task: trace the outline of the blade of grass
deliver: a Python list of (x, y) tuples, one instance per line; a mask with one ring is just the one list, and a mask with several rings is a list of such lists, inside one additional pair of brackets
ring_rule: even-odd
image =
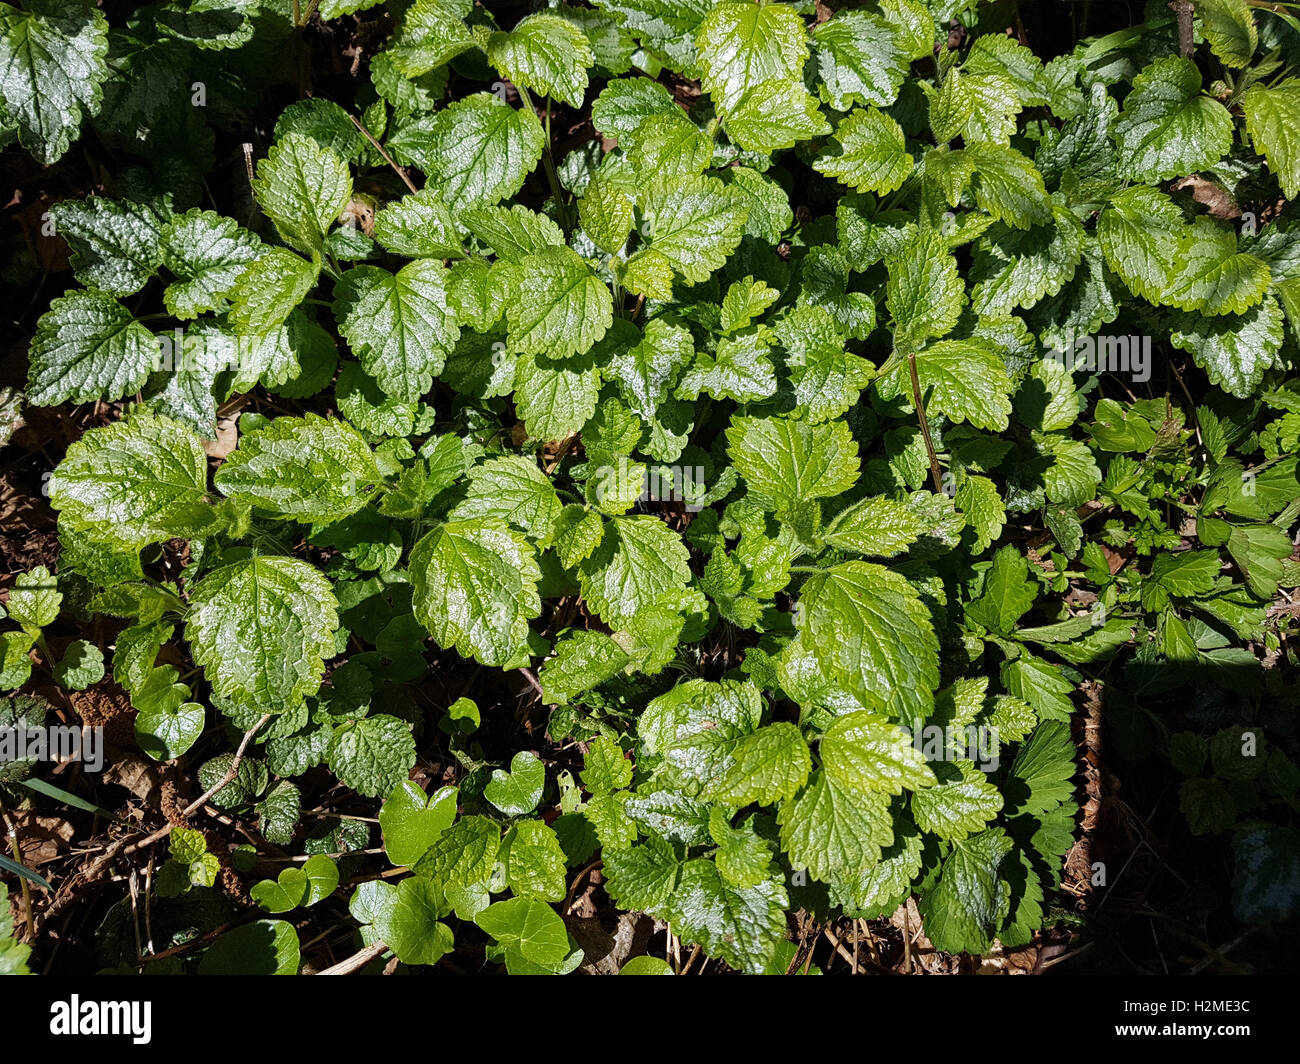
[(0, 853), (0, 869), (15, 874), (36, 884), (48, 890), (53, 889), (50, 883), (37, 873), (29, 869), (24, 865)]
[(19, 786), (75, 808), (101, 816), (118, 823), (125, 823), (119, 817), (104, 808), (39, 779), (28, 779), (17, 782)]

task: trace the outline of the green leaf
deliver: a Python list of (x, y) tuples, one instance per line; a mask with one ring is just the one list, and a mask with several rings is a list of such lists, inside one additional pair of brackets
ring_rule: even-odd
[(277, 417), (267, 427), (242, 437), (239, 446), (227, 459), (214, 478), (217, 487), (233, 499), (246, 502), (279, 518), (306, 521), (333, 521), (358, 511), (372, 499), (384, 479), (373, 453), (359, 433), (346, 422), (309, 413), (301, 418)]
[(291, 842), (301, 818), (301, 793), (298, 787), (287, 781), (280, 781), (270, 788), (265, 797), (257, 805), (259, 831), (266, 840), (281, 846)]
[(924, 516), (903, 502), (881, 496), (863, 498), (840, 513), (823, 534), (824, 541), (833, 546), (860, 554), (879, 557), (891, 557), (904, 551), (921, 535), (929, 529), (930, 524)]
[(380, 714), (357, 720), (346, 721), (333, 733), (326, 751), (326, 760), (331, 771), (347, 786), (366, 796), (377, 797), (390, 793), (409, 773), (415, 762), (415, 746), (408, 723), (393, 716)]
[[(0, 884), (0, 975), (22, 975), (31, 974), (27, 961), (31, 951), (31, 947), (18, 942), (14, 936), (14, 926), (8, 899), (8, 887)], [(20, 866), (28, 878), (42, 878)], [(633, 959), (642, 962), (654, 959), (644, 957)], [(630, 962), (620, 974), (628, 973), (628, 967), (634, 962)]]
[(986, 951), (1009, 908), (1011, 887), (999, 871), (1014, 845), (1001, 829), (994, 829), (954, 843), (945, 861), (937, 884), (921, 897), (920, 906), (926, 933), (936, 948), (948, 952), (967, 952), (978, 954)]
[(491, 779), (484, 789), (484, 797), (506, 816), (522, 816), (534, 810), (541, 798), (545, 777), (545, 768), (535, 754), (522, 750), (512, 758), (510, 771), (494, 770)]
[(801, 588), (797, 646), (812, 654), (824, 678), (855, 694), (867, 706), (883, 704), (907, 722), (928, 712), (939, 683), (938, 643), (929, 614), (914, 588), (900, 575), (876, 564), (852, 561), (813, 574)]
[(1055, 503), (1069, 507), (1078, 507), (1094, 498), (1101, 479), (1101, 472), (1088, 445), (1084, 442), (1053, 434), (1039, 439), (1041, 449), (1052, 456), (1052, 463), (1043, 471), (1043, 480), (1048, 499)]
[(512, 898), (492, 904), (474, 917), (474, 922), (509, 952), (517, 953), (526, 960), (542, 966), (559, 966), (570, 953), (568, 937), (564, 922), (545, 902), (528, 898)]
[(560, 99), (576, 108), (581, 107), (587, 86), (587, 69), (593, 65), (594, 57), (588, 39), (578, 27), (557, 15), (543, 13), (524, 17), (511, 31), (494, 33), (488, 38), (487, 51), (489, 61), (518, 86)]
[(522, 354), (546, 355), (553, 359), (561, 359), (584, 353), (605, 335), (613, 319), (613, 300), (608, 287), (574, 251), (556, 246), (520, 260), (512, 285), (512, 297), (506, 304), (510, 349)]
[(1184, 310), (1199, 310), (1208, 315), (1242, 313), (1260, 302), (1269, 286), (1272, 276), (1268, 265), (1252, 254), (1238, 252), (1236, 237), (1231, 231), (1206, 218), (1199, 218), (1184, 236), (1172, 284), (1163, 301)]
[(1243, 0), (1200, 0), (1195, 13), (1201, 19), (1202, 30), (1214, 54), (1228, 67), (1241, 68), (1248, 66), (1258, 44), (1258, 33), (1251, 7)]
[[(629, 258), (628, 269), (648, 259), (664, 263), (692, 284), (703, 282), (715, 271), (721, 269), (743, 235), (747, 209), (742, 195), (713, 177), (689, 174), (659, 180), (647, 190), (640, 202), (643, 221), (641, 232), (648, 245)], [(751, 6), (730, 1), (733, 6)]]
[(701, 71), (701, 84), (719, 109), (725, 111), (732, 109), (747, 89), (768, 81), (798, 82), (809, 50), (804, 25), (792, 7), (785, 4), (756, 5), (742, 0), (722, 0), (703, 19), (695, 36)]
[(561, 228), (554, 221), (521, 205), (508, 208), (497, 206), (475, 208), (461, 212), (460, 221), (501, 260), (516, 262), (532, 254), (541, 253), (549, 248), (565, 246), (565, 238)]
[(589, 360), (552, 361), (541, 357), (521, 356), (518, 361), (514, 380), (516, 409), (526, 426), (530, 437), (541, 440), (560, 440), (582, 429), (596, 411), (600, 387), (600, 373)]
[(1006, 520), (1006, 508), (997, 486), (991, 479), (981, 476), (969, 476), (959, 485), (955, 499), (957, 506), (965, 516), (969, 525), (976, 533), (975, 551), (982, 552), (1000, 535)]
[(649, 515), (610, 518), (599, 545), (580, 565), (578, 575), (583, 597), (589, 608), (614, 629), (620, 629), (667, 593), (685, 588), (690, 581), (689, 554), (679, 535), (657, 518)]
[(770, 305), (780, 299), (780, 293), (762, 281), (755, 281), (752, 276), (747, 276), (744, 280), (733, 283), (728, 288), (721, 305), (720, 323), (724, 333), (732, 333), (745, 328), (764, 313)]
[(1294, 199), (1300, 192), (1300, 87), (1300, 78), (1292, 77), (1269, 89), (1257, 83), (1250, 87), (1241, 99), (1247, 130), (1255, 147), (1267, 160), (1287, 198)]
[(207, 458), (194, 431), (177, 422), (142, 412), (126, 420), (90, 430), (71, 445), (50, 482), (50, 504), (61, 513), (61, 522), (69, 529), (86, 532), (100, 541), (133, 549), (174, 537), (191, 538), (200, 535), (214, 522), (215, 512), (207, 500)]
[[(245, 756), (235, 769), (235, 754), (225, 753), (207, 761), (199, 768), (199, 783), (205, 790), (217, 786), (234, 767), (235, 775), (215, 792), (211, 800), (220, 809), (234, 809), (249, 805), (265, 790), (269, 778), (267, 768), (260, 760)], [(201, 836), (194, 843), (206, 847)]]
[(0, 5), (0, 125), (17, 127), (20, 142), (45, 166), (62, 158), (79, 129), (83, 116), (98, 113), (102, 97), (102, 84), (107, 77), (108, 27), (104, 14), (88, 0), (71, 0), (55, 3), (48, 0), (26, 3), (24, 12), (6, 4)]
[(151, 670), (137, 691), (131, 692), (131, 702), (139, 712), (135, 716), (135, 738), (141, 749), (156, 761), (172, 761), (198, 742), (205, 722), (205, 709), (196, 702), (187, 701), (191, 690), (184, 684), (174, 682), (178, 672), (170, 665)]
[(986, 141), (1006, 145), (1016, 127), (1016, 119), (1022, 107), (1016, 85), (1005, 73), (990, 70), (984, 71), (964, 67), (948, 70), (940, 90), (934, 90), (924, 83), (930, 98), (930, 124), (938, 142), (943, 145), (959, 136), (968, 144)]
[(793, 867), (806, 869), (812, 877), (823, 881), (833, 876), (850, 876), (870, 866), (880, 859), (882, 849), (891, 845), (894, 837), (888, 797), (882, 792), (841, 788), (825, 771), (817, 771), (796, 798), (782, 803), (778, 812), (781, 843)]
[(623, 671), (632, 662), (630, 656), (609, 636), (601, 632), (580, 629), (555, 644), (555, 655), (542, 666), (539, 675), (544, 701), (550, 704), (565, 704), (578, 694), (595, 687)]
[(761, 325), (740, 335), (725, 337), (719, 341), (713, 356), (701, 352), (696, 358), (695, 365), (684, 374), (675, 393), (678, 399), (695, 400), (703, 391), (716, 398), (731, 398), (741, 403), (755, 402), (773, 396), (777, 390), (775, 370), (770, 353), (775, 338), (771, 329)]
[(446, 898), (462, 919), (470, 919), (488, 905), (487, 885), (492, 875), (500, 844), (500, 827), (481, 815), (462, 818), (440, 836), (418, 862), (414, 869), (418, 876), (430, 878), (445, 891)]
[(820, 112), (817, 100), (800, 83), (781, 80), (774, 80), (760, 83), (745, 91), (741, 98), (726, 114), (724, 124), (729, 137), (744, 150), (769, 153), (794, 147), (798, 142), (815, 138), (829, 132), (830, 126)]
[(769, 805), (793, 796), (806, 781), (811, 770), (811, 759), (807, 744), (796, 726), (787, 722), (779, 722), (760, 728), (751, 734), (741, 737), (731, 749), (732, 762), (722, 777), (713, 780), (706, 790), (706, 799), (739, 807), (755, 803)]
[(298, 935), (291, 924), (278, 920), (260, 920), (224, 933), (204, 953), (199, 963), (198, 973), (205, 975), (297, 975), (301, 959)]
[(56, 405), (63, 402), (88, 402), (101, 399), (112, 401), (141, 389), (156, 361), (158, 349), (154, 336), (108, 293), (92, 290), (75, 290), (50, 302), (50, 308), (39, 320), (29, 351), (28, 400), (36, 405)]
[(1279, 923), (1294, 918), (1300, 893), (1300, 832), (1291, 827), (1251, 820), (1237, 830), (1232, 841), (1236, 861), (1233, 879), (1233, 910), (1238, 919), (1251, 923)]
[(78, 280), (84, 285), (119, 296), (130, 295), (140, 290), (155, 272), (161, 260), (159, 223), (156, 216), (147, 208), (133, 203), (121, 203), (95, 196), (80, 201), (67, 199), (51, 208), (50, 213), (58, 232), (73, 249), (72, 263)]
[(323, 247), (323, 238), (340, 216), (352, 193), (351, 177), (346, 163), (335, 153), (303, 134), (291, 133), (270, 149), (266, 158), (259, 162), (253, 190), (259, 204), (276, 225), (276, 229), (287, 243), (308, 254)]
[(426, 134), (406, 152), (441, 190), (445, 200), (462, 208), (493, 204), (517, 193), (542, 156), (546, 135), (531, 108), (516, 110), (490, 93), (479, 93), (454, 102), (434, 116)]
[(1040, 814), (1049, 811), (1070, 798), (1074, 791), (1072, 778), (1076, 771), (1075, 750), (1068, 724), (1062, 721), (1046, 721), (1038, 726), (1020, 749), (1011, 767), (1011, 777), (1019, 784), (1004, 787), (1010, 813)]
[[(690, 331), (679, 325), (672, 324), (661, 318), (655, 318), (648, 322), (638, 342), (616, 346), (615, 352), (604, 365), (605, 375), (619, 381), (624, 399), (632, 412), (642, 418), (653, 419), (661, 406), (669, 397), (669, 387), (683, 366), (689, 364), (694, 354), (694, 346)], [(612, 340), (624, 330), (617, 324), (607, 336)], [(631, 332), (629, 339), (635, 338), (637, 333)]]
[(540, 574), (535, 554), (525, 538), (494, 518), (444, 523), (423, 537), (412, 549), (409, 566), (415, 616), (444, 648), (452, 648), (487, 665), (502, 666), (517, 658), (526, 648), (530, 619), (540, 614), (541, 606), (537, 591)]
[(821, 738), (819, 753), (826, 779), (839, 790), (850, 793), (873, 792), (900, 794), (905, 789), (912, 790), (932, 786), (935, 782), (934, 774), (906, 731), (865, 710), (837, 717)]
[(1021, 616), (1031, 608), (1036, 599), (1038, 590), (1036, 582), (1030, 580), (1028, 563), (1016, 547), (1008, 544), (998, 551), (986, 576), (982, 595), (966, 608), (967, 617), (991, 631), (1002, 634), (1010, 634)]
[(506, 455), (486, 462), (469, 470), (469, 494), (451, 511), (450, 520), (466, 521), (478, 518), (495, 518), (522, 531), (543, 546), (550, 543), (556, 522), (562, 509), (562, 504), (551, 482), (532, 460), (519, 455)]
[(452, 824), (456, 814), (458, 791), (454, 786), (442, 787), (432, 795), (427, 795), (414, 781), (404, 780), (389, 794), (378, 815), (387, 857), (395, 866), (413, 866)]
[(977, 204), (995, 218), (1017, 229), (1053, 225), (1059, 229), (1074, 221), (1073, 216), (1063, 217), (1061, 211), (1054, 208), (1047, 194), (1041, 173), (1026, 156), (1010, 147), (991, 143), (973, 143), (961, 152), (962, 161), (970, 166), (975, 176), (974, 194)]
[(859, 473), (857, 446), (845, 423), (837, 422), (816, 425), (782, 418), (734, 417), (727, 431), (728, 448), (734, 467), (752, 491), (770, 499), (779, 516), (815, 499), (833, 497), (847, 491), (856, 483)]
[(671, 843), (660, 837), (652, 836), (645, 843), (604, 855), (607, 889), (620, 908), (631, 911), (646, 911), (660, 908), (666, 904), (675, 892), (680, 863)]
[(295, 867), (289, 867), (280, 872), (277, 880), (262, 880), (252, 886), (249, 891), (253, 901), (265, 911), (276, 914), (288, 912), (302, 904), (309, 888), (305, 870)]
[(1254, 394), (1267, 370), (1272, 366), (1283, 341), (1282, 312), (1276, 300), (1271, 296), (1244, 314), (1209, 317), (1195, 313), (1177, 315), (1169, 340), (1173, 345), (1191, 353), (1198, 365), (1204, 369), (1212, 382), (1234, 395), (1244, 398)]
[(856, 917), (874, 917), (892, 912), (908, 894), (913, 880), (922, 868), (924, 841), (920, 832), (910, 831), (895, 834), (893, 843), (884, 849), (879, 860), (852, 871), (835, 876), (830, 883), (832, 899), (844, 907), (847, 914)]
[[(387, 50), (398, 69), (408, 77), (414, 78), (439, 68), (475, 44), (475, 38), (464, 20), (473, 8), (471, 0), (416, 0), (404, 14), (400, 33)], [(322, 10), (322, 17), (331, 18)], [(334, 4), (338, 0), (326, 0)]]
[(199, 48), (216, 50), (239, 47), (249, 42), (254, 35), (254, 26), (250, 16), (255, 5), (248, 0), (190, 0), (183, 2), (174, 1), (162, 7), (155, 17), (161, 34), (190, 42)]
[(464, 248), (449, 209), (435, 188), (426, 188), (387, 205), (377, 212), (374, 219), (374, 236), (383, 246), (396, 253), (412, 257), (444, 258), (463, 258)]
[(506, 881), (516, 897), (527, 897), (556, 902), (564, 900), (567, 886), (565, 857), (555, 832), (546, 824), (539, 820), (524, 820), (515, 824), (507, 835), (502, 847), (504, 856)]
[(82, 691), (100, 681), (104, 675), (104, 666), (102, 653), (96, 645), (86, 640), (77, 639), (71, 642), (65, 650), (62, 658), (58, 661), (53, 670), (54, 679), (63, 688), (74, 691)]
[[(1002, 358), (993, 342), (973, 337), (961, 340), (941, 340), (926, 347), (915, 355), (918, 380), (928, 417), (940, 412), (954, 422), (967, 421), (976, 427), (998, 431), (1006, 430), (1011, 412), (1010, 394), (1012, 385)], [(901, 362), (889, 375), (881, 379), (881, 386), (888, 382), (890, 393), (910, 396), (909, 367)]]
[(315, 286), (319, 275), (319, 262), (311, 262), (283, 248), (268, 249), (242, 270), (228, 294), (233, 305), (229, 315), (230, 322), (241, 335), (262, 335), (274, 332), (292, 313)]
[(1162, 191), (1146, 186), (1133, 186), (1111, 197), (1098, 222), (1098, 239), (1107, 262), (1134, 294), (1159, 305), (1172, 284), (1184, 226), (1181, 211)]
[(912, 172), (913, 158), (906, 151), (903, 130), (893, 118), (873, 107), (854, 109), (838, 124), (834, 138), (839, 148), (838, 154), (821, 156), (813, 164), (814, 168), (859, 191), (869, 191), (883, 195), (900, 188)]
[(915, 792), (911, 800), (911, 811), (919, 827), (946, 840), (958, 840), (983, 830), (986, 824), (994, 818), (1003, 806), (1002, 796), (982, 771), (969, 761), (962, 760), (952, 764), (944, 764), (937, 767), (938, 782), (935, 786)]
[(314, 566), (290, 557), (254, 556), (213, 569), (193, 586), (185, 631), (195, 662), (203, 668), (215, 694), (263, 712), (279, 712), (319, 689), (326, 659), (335, 653), (334, 631), (338, 626), (337, 605), (330, 583)]
[(1074, 709), (1069, 697), (1074, 691), (1074, 686), (1064, 678), (1059, 667), (1024, 653), (1019, 658), (1003, 663), (1002, 678), (1008, 693), (1032, 706), (1040, 718), (1046, 720), (1068, 720)]
[(1193, 835), (1219, 834), (1232, 828), (1237, 820), (1238, 812), (1228, 789), (1218, 779), (1193, 777), (1183, 781), (1179, 791), (1179, 809), (1187, 819), (1189, 828)]
[(789, 901), (780, 879), (768, 878), (753, 887), (735, 888), (723, 878), (713, 862), (705, 859), (695, 859), (682, 864), (677, 889), (669, 904), (668, 915), (675, 930), (684, 940), (700, 944), (707, 954), (721, 959), (734, 968), (755, 975), (765, 967), (785, 929), (785, 909)]
[(460, 335), (454, 311), (449, 304), (446, 267), (432, 259), (416, 259), (394, 274), (375, 266), (362, 265), (345, 272), (335, 288), (334, 312), (342, 335), (347, 339), (364, 368), (387, 394), (402, 401), (414, 401), (428, 391)]
[(620, 746), (606, 736), (599, 735), (590, 743), (584, 759), (584, 770), (580, 773), (583, 784), (591, 795), (606, 794), (630, 786), (633, 778), (633, 763), (626, 759)]
[(996, 225), (977, 242), (971, 277), (976, 283), (971, 296), (972, 309), (982, 315), (1003, 315), (1017, 308), (1032, 306), (1046, 296), (1053, 295), (1072, 279), (1082, 256), (1085, 237), (1083, 227), (1067, 208), (1054, 207), (1052, 224), (1027, 230), (1012, 229), (1005, 225)]
[(940, 234), (930, 230), (920, 231), (896, 253), (885, 258), (888, 275), (886, 305), (895, 322), (895, 345), (903, 347), (916, 346), (930, 338), (944, 336), (957, 324), (965, 298), (965, 289), (954, 258)]
[(259, 239), (232, 220), (210, 211), (195, 209), (171, 219), (161, 232), (162, 263), (178, 278), (164, 291), (164, 301), (169, 312), (181, 319), (192, 319), (208, 311), (224, 311), (228, 305), (225, 295), (232, 289), (245, 267), (259, 256), (262, 246)]
[(1156, 60), (1136, 76), (1114, 128), (1120, 151), (1120, 167), (1133, 182), (1153, 183), (1186, 175), (1212, 166), (1228, 152), (1232, 141), (1232, 118), (1221, 103), (1201, 93), (1201, 74), (1191, 59), (1172, 56)]
[(1046, 106), (1050, 103), (1045, 72), (1041, 60), (1029, 49), (1011, 37), (1000, 34), (985, 34), (976, 38), (963, 68), (971, 72), (1000, 74), (1013, 83), (1024, 107)]
[(577, 504), (571, 504), (564, 507), (557, 521), (554, 536), (554, 545), (561, 564), (565, 569), (571, 569), (595, 550), (602, 538), (604, 527), (600, 514)]
[[(904, 27), (895, 22), (872, 12), (843, 10), (815, 27), (812, 37), (822, 96), (835, 110), (848, 111), (853, 103), (886, 107), (894, 102), (910, 65), (912, 42), (903, 37)], [(931, 22), (930, 14), (925, 11), (924, 22)]]
[(737, 828), (732, 828), (727, 812), (716, 807), (711, 810), (709, 823), (710, 835), (718, 847), (714, 855), (718, 870), (726, 882), (735, 887), (750, 888), (758, 886), (768, 875), (772, 860), (772, 851), (767, 842), (754, 830), (752, 817)]
[(36, 566), (27, 572), (18, 574), (10, 591), (7, 607), (9, 618), (32, 633), (53, 623), (58, 617), (63, 598), (62, 594), (58, 589), (58, 581), (45, 566)]
[(615, 255), (623, 249), (634, 223), (634, 205), (632, 199), (615, 183), (604, 178), (598, 173), (592, 179), (579, 203), (579, 212), (583, 230), (600, 249)]
[(678, 108), (667, 88), (645, 77), (611, 79), (592, 104), (592, 123), (597, 130), (630, 148), (635, 142), (636, 131), (648, 119), (656, 115), (669, 115)]
[(435, 883), (420, 877), (410, 877), (399, 882), (387, 902), (375, 914), (373, 925), (376, 938), (385, 943), (402, 962), (408, 964), (434, 964), (453, 949), (454, 942), (452, 930), (438, 920), (445, 912), (442, 894)]

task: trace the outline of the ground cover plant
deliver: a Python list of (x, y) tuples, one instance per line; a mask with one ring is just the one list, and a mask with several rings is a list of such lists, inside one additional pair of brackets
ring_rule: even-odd
[(1, 391), (7, 596), (0, 628), (0, 724), (14, 735), (65, 725), (102, 729), (108, 769), (17, 754), (0, 763), (8, 907), (0, 907), (0, 969), (181, 973), (388, 970), (539, 973), (1039, 971), (1062, 959), (1101, 970), (1259, 970), (1300, 905), (1296, 699), (1300, 500), (1300, 23), (1293, 5), (1227, 0), (1135, 7), (896, 0), (860, 4), (661, 0), (526, 5), (455, 0), (175, 0), (154, 4), (30, 1), (0, 5), (0, 101), (16, 326)]

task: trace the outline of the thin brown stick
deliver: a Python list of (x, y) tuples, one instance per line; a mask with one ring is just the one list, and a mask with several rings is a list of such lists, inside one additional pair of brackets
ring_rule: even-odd
[(335, 964), (316, 973), (318, 975), (336, 976), (353, 974), (363, 968), (373, 960), (388, 951), (389, 947), (384, 942), (377, 942), (361, 950), (349, 957)]
[(1173, 0), (1168, 5), (1175, 13), (1177, 17), (1180, 55), (1185, 58), (1190, 58), (1194, 50), (1194, 39), (1193, 26), (1194, 4), (1189, 0)]
[(567, 893), (562, 911), (565, 915), (569, 913), (579, 884), (586, 875), (598, 868), (603, 866), (603, 859), (597, 858), (581, 870), (574, 878)]
[[(100, 878), (108, 863), (120, 854), (129, 855), (152, 845), (170, 834), (173, 825), (169, 823), (141, 840), (130, 843), (125, 839), (120, 839), (108, 848), (87, 870), (84, 878), (86, 882), (92, 882)], [(183, 815), (188, 817), (206, 804), (209, 799), (233, 780), (236, 776), (247, 748), (253, 737), (272, 717), (268, 712), (262, 716), (244, 735), (228, 770), (218, 782), (183, 810)]]
[(922, 398), (914, 352), (909, 351), (907, 355), (913, 399), (928, 456), (935, 492), (942, 493), (942, 477)]
[(355, 116), (348, 114), (357, 128), (380, 154), (413, 194), (418, 191), (402, 168), (398, 165), (387, 151), (378, 142), (361, 122)]
[(540, 684), (530, 669), (526, 667), (520, 667), (518, 671), (524, 676), (540, 697), (544, 697), (544, 693)]

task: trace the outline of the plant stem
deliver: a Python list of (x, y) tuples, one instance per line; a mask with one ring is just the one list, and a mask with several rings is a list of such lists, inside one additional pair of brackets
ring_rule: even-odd
[(942, 492), (942, 476), (924, 407), (916, 365), (915, 352), (909, 351), (907, 356), (913, 399), (924, 440), (936, 494)]
[[(559, 213), (561, 226), (567, 233), (573, 228), (555, 167), (551, 141), (551, 112), (550, 99), (546, 96), (544, 126), (545, 134), (543, 160), (545, 172)], [(535, 112), (535, 108), (528, 91), (521, 86), (516, 86), (519, 92), (524, 105)]]
[(384, 147), (382, 147), (365, 126), (354, 115), (348, 115), (356, 127), (384, 159), (404, 183), (412, 194), (418, 191), (411, 181), (408, 175), (398, 165)]
[[(35, 942), (35, 932), (30, 884), (25, 877), (18, 876), (21, 893), (24, 920), (27, 928), (27, 937), (29, 942)], [(5, 831), (9, 838), (11, 854), (15, 862), (19, 864), (23, 863), (17, 835), (17, 831), (2, 804), (0, 804), (0, 818), (3, 822)]]
[(1193, 53), (1195, 45), (1193, 27), (1194, 4), (1189, 0), (1173, 0), (1167, 5), (1176, 13), (1178, 24), (1179, 47), (1181, 56), (1189, 59)]

